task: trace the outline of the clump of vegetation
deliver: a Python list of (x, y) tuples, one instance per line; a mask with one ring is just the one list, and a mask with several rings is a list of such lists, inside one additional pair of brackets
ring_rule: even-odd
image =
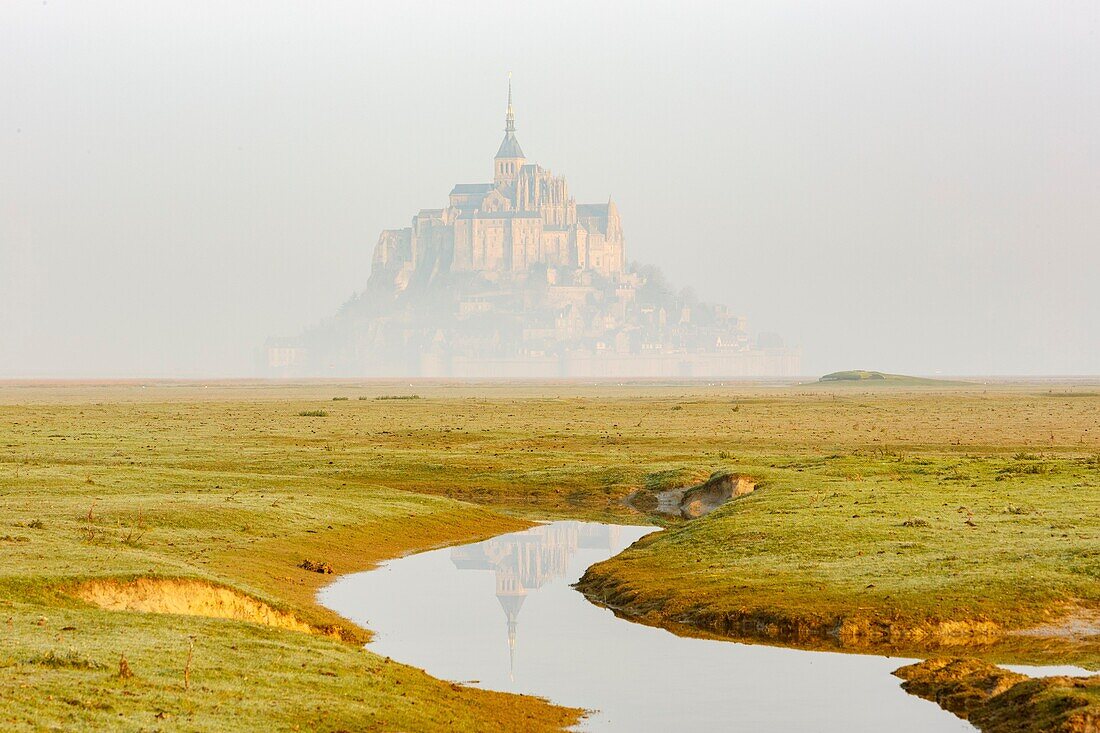
[(89, 543), (93, 543), (102, 535), (102, 530), (96, 525), (95, 510), (96, 500), (93, 500), (87, 512), (81, 521), (82, 523), (81, 532), (85, 541)]
[(1006, 466), (1000, 469), (997, 474), (996, 480), (1002, 480), (1018, 476), (1039, 475), (1047, 475), (1055, 472), (1054, 466), (1046, 462), (1036, 462), (1030, 461), (1021, 461), (1015, 465)]
[(29, 522), (25, 525), (27, 528), (34, 529), (43, 529), (45, 525), (41, 519), (36, 519)]
[(418, 395), (414, 394), (412, 395), (383, 395), (374, 397), (375, 400), (418, 400), (422, 398)]
[(323, 574), (333, 574), (334, 572), (332, 567), (328, 562), (316, 561), (305, 559), (297, 566), (300, 568), (312, 572)]
[(131, 524), (125, 537), (122, 538), (122, 543), (131, 547), (141, 547), (147, 530), (144, 520), (143, 512), (139, 511), (136, 521)]
[(333, 396), (332, 401), (347, 401), (349, 398), (345, 396), (340, 396), (338, 397), (334, 397)]
[(191, 667), (194, 655), (195, 639), (195, 635), (190, 635), (189, 638), (188, 652), (184, 669), (184, 687), (188, 692), (191, 688)]
[(903, 679), (902, 687), (909, 693), (932, 701), (961, 718), (969, 720), (979, 729), (988, 733), (1009, 733), (1049, 731), (1095, 731), (1094, 722), (1100, 718), (1100, 676), (1075, 678), (1067, 677), (1030, 678), (976, 659), (958, 658), (935, 658), (898, 669), (893, 673)]
[(124, 680), (132, 678), (134, 675), (127, 659), (124, 654), (122, 654), (119, 661), (118, 678)]
[(29, 659), (27, 663), (57, 669), (62, 668), (88, 670), (102, 669), (104, 665), (82, 654), (73, 648), (61, 653), (50, 650)]
[(303, 417), (327, 417), (328, 415), (327, 411), (320, 409), (316, 409), (314, 410), (307, 410), (299, 411), (296, 415)]

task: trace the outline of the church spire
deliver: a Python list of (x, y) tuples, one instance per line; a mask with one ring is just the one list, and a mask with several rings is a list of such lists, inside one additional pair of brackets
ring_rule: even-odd
[(508, 103), (507, 107), (505, 135), (495, 157), (494, 168), (494, 183), (498, 186), (514, 183), (520, 170), (526, 161), (525, 156), (515, 136), (515, 122), (512, 101), (511, 74), (509, 72), (508, 89)]
[(508, 100), (506, 118), (506, 132), (510, 133), (514, 133), (515, 127), (514, 115), (512, 103), (512, 95), (511, 72), (508, 73)]

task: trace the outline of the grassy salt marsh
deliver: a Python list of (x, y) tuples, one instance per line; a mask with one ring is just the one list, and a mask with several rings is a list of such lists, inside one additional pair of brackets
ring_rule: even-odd
[[(641, 620), (688, 631), (876, 651), (887, 647), (982, 656), (999, 661), (1098, 663), (1096, 638), (1057, 631), (1066, 614), (1088, 618), (1100, 603), (1100, 390), (1047, 384), (935, 387), (824, 386), (379, 384), (330, 382), (295, 385), (244, 383), (185, 384), (11, 385), (0, 387), (0, 596), (5, 643), (0, 656), (0, 718), (8, 728), (215, 730), (469, 729), (501, 721), (517, 730), (560, 729), (579, 713), (539, 701), (444, 683), (358, 648), (370, 630), (353, 627), (315, 604), (312, 595), (333, 577), (298, 567), (306, 560), (346, 573), (407, 552), (514, 530), (537, 518), (572, 517), (663, 523), (668, 529), (590, 571), (585, 590)], [(75, 597), (89, 579), (129, 582), (136, 578), (195, 579), (245, 595), (314, 629), (312, 634), (257, 624), (247, 613), (234, 620), (101, 609)], [(635, 488), (691, 485), (720, 469), (754, 477), (757, 490), (690, 524), (638, 514), (621, 502)], [(1037, 625), (1055, 630), (1037, 639), (1004, 633)], [(134, 676), (119, 676), (121, 656)], [(173, 608), (170, 597), (145, 601)]]

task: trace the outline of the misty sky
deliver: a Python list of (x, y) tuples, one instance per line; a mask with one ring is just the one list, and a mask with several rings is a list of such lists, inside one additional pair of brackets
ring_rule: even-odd
[(507, 71), (514, 73), (517, 134), (529, 159), (566, 176), (579, 202), (615, 199), (622, 212), (629, 259), (661, 265), (670, 279), (749, 317), (753, 331), (775, 331), (803, 349), (807, 375), (851, 367), (929, 374), (1099, 374), (1100, 365), (1100, 2), (743, 2), (732, 3), (446, 2), (121, 2), (5, 0), (0, 6), (0, 376), (249, 376), (267, 335), (291, 335), (326, 317), (366, 282), (379, 229), (405, 226), (418, 208), (443, 206), (452, 183), (486, 181), (502, 134)]

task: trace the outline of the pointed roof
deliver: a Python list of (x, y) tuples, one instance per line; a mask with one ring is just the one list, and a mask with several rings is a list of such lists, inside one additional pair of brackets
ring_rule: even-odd
[(506, 115), (506, 134), (499, 148), (495, 158), (526, 158), (515, 136), (515, 121), (512, 102), (511, 76), (509, 73), (508, 94), (508, 103)]
[(496, 154), (495, 158), (526, 158), (513, 132), (508, 132), (502, 142)]

